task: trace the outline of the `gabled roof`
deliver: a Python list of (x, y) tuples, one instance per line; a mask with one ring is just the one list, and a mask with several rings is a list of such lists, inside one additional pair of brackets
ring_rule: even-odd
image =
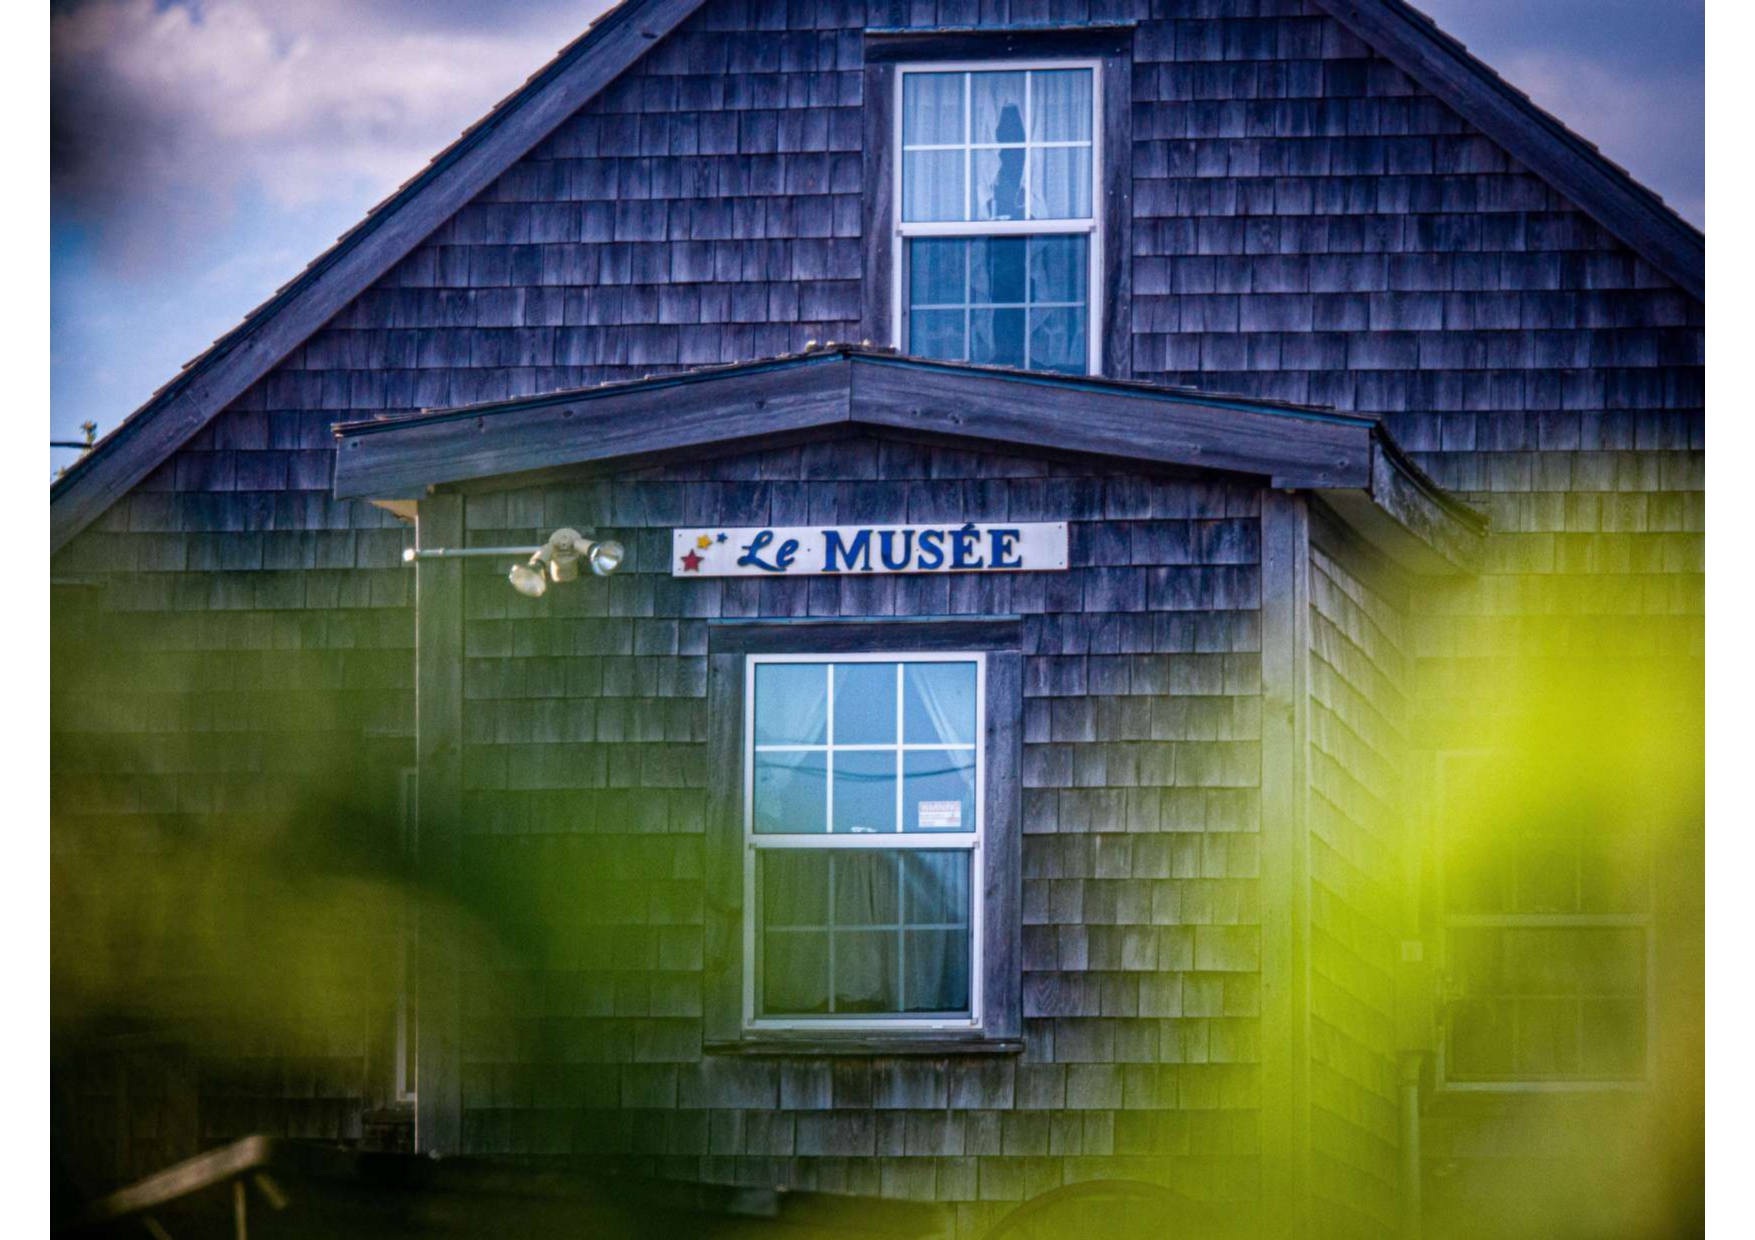
[[(65, 472), (51, 487), (51, 552), (58, 551), (477, 194), (699, 8), (703, 0), (623, 0), (355, 227), (290, 283), (209, 348)], [(1596, 149), (1531, 102), (1402, 0), (1317, 0), (1331, 15), (1476, 126), (1695, 297), (1704, 296), (1704, 238)]]
[(1403, 455), (1376, 419), (1305, 406), (1227, 397), (1131, 381), (1055, 375), (916, 358), (870, 347), (830, 346), (796, 355), (410, 416), (339, 424), (336, 496), (387, 501), (416, 500), (433, 486), (516, 487), (577, 468), (623, 469), (677, 453), (717, 452), (812, 439), (853, 429), (1001, 452), (1093, 455), (1128, 462), (1219, 471), (1259, 478), (1268, 486), (1318, 491), (1369, 541), (1415, 572), (1455, 572), (1473, 567), (1484, 523), (1478, 515), (1443, 492)]

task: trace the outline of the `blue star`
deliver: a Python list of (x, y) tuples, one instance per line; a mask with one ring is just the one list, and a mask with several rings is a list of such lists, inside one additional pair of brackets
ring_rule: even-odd
[(717, 534), (717, 542), (722, 543), (727, 542), (727, 536), (723, 531)]

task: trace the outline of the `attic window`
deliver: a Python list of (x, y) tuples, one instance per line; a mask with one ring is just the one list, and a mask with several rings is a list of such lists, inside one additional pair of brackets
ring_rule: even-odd
[(1102, 226), (1099, 202), (1101, 131), (1098, 61), (1052, 61), (1036, 63), (901, 66), (897, 72), (899, 152), (896, 168), (896, 336), (905, 352), (921, 356), (1075, 374), (1099, 372)]

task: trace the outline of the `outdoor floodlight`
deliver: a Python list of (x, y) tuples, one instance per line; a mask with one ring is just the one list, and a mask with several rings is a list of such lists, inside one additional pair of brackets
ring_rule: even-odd
[(596, 541), (571, 528), (563, 528), (554, 532), (544, 544), (536, 547), (495, 547), (408, 549), (402, 554), (405, 562), (427, 559), (477, 557), (529, 556), (528, 562), (511, 567), (507, 580), (519, 593), (532, 598), (543, 597), (550, 581), (560, 583), (576, 580), (580, 575), (580, 560), (584, 561), (593, 575), (604, 577), (617, 572), (626, 557), (622, 544), (612, 540)]

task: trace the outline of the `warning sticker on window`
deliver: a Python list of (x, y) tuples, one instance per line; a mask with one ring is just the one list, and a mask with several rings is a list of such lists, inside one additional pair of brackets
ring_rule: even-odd
[(918, 806), (918, 829), (962, 829), (962, 802), (958, 800), (947, 801), (919, 801)]

